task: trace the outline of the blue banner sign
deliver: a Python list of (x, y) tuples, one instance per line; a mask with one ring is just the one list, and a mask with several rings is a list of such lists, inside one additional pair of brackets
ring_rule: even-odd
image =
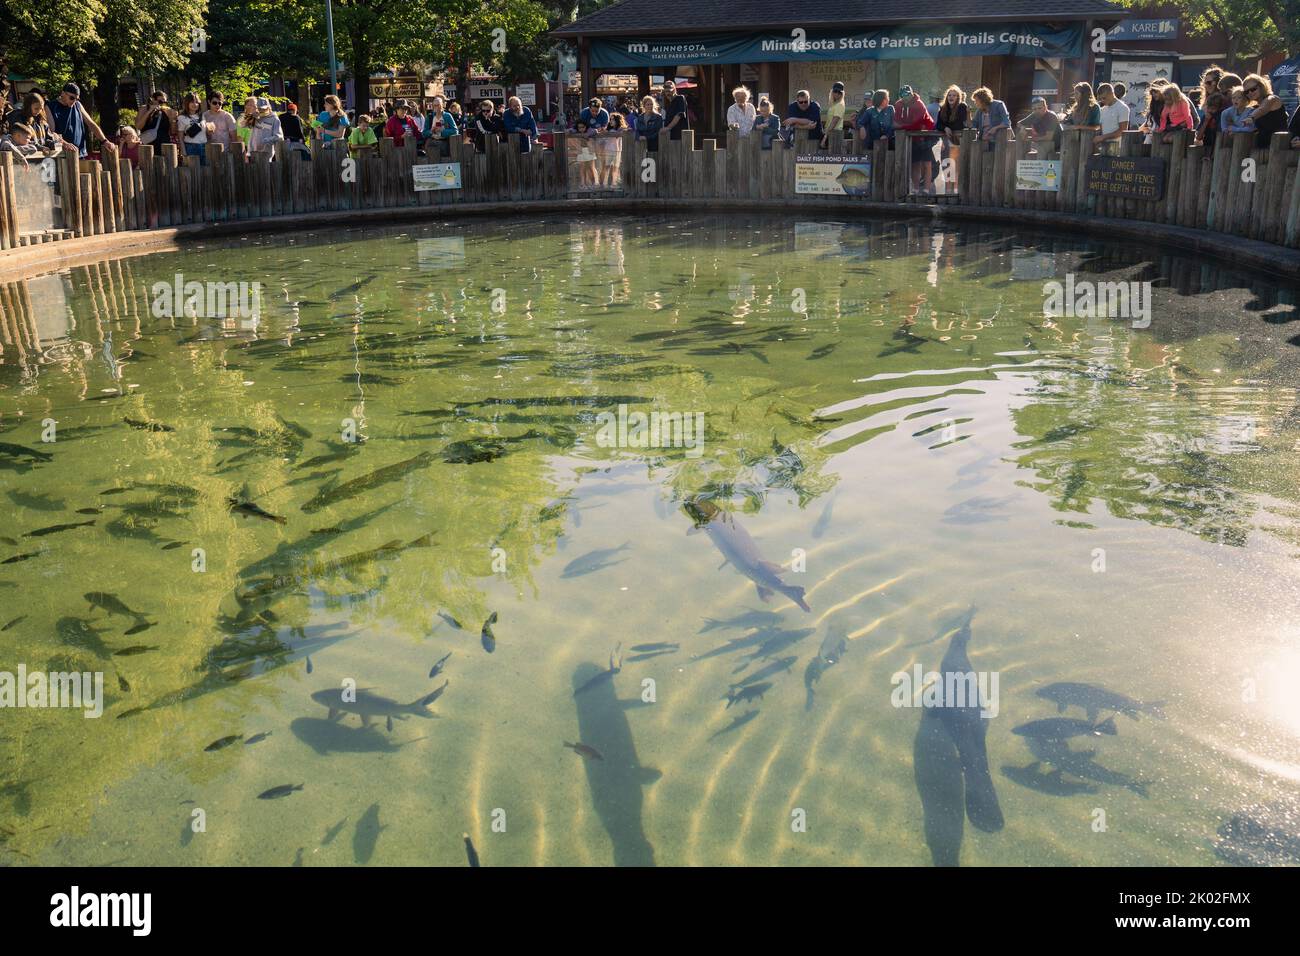
[(843, 33), (794, 31), (790, 33), (711, 34), (659, 39), (591, 37), (590, 61), (593, 68), (612, 68), (686, 64), (780, 62), (789, 61), (907, 59), (1000, 55), (1047, 58), (1080, 56), (1083, 48), (1083, 23), (1054, 28), (1041, 24), (999, 25), (945, 25), (901, 27)]
[(1179, 19), (1130, 19), (1124, 20), (1110, 30), (1106, 37), (1111, 40), (1177, 40), (1179, 32)]

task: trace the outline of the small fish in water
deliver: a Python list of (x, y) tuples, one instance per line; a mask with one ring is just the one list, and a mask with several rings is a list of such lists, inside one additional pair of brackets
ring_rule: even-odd
[(138, 714), (143, 712), (148, 708), (144, 707), (137, 707), (125, 711), (117, 716), (117, 719), (124, 719)]
[(498, 613), (493, 611), (483, 625), (481, 632), (481, 642), (486, 652), (493, 653), (496, 646), (496, 640), (491, 627), (498, 619)]
[(303, 790), (305, 784), (294, 785), (290, 784), (286, 784), (271, 788), (258, 795), (258, 799), (275, 799), (285, 797), (289, 795), (293, 792)]
[(837, 348), (839, 343), (830, 343), (814, 349), (807, 357), (807, 360), (816, 360), (827, 356)]
[(93, 519), (89, 521), (72, 523), (58, 524), (38, 529), (25, 533), (22, 537), (39, 537), (64, 531), (83, 527), (92, 526), (96, 523)]
[(0, 562), (0, 564), (7, 564), (21, 562), (38, 556), (43, 552), (31, 552), (29, 553), (23, 553), (12, 556)]
[[(732, 689), (744, 687), (758, 682), (767, 677), (789, 670), (797, 661), (797, 656), (788, 656), (772, 662), (750, 674), (740, 681), (732, 684)], [(749, 664), (745, 663), (738, 670)]]
[(150, 421), (143, 421), (124, 417), (123, 421), (132, 427), (139, 430), (145, 430), (153, 432), (175, 432), (174, 428), (168, 425), (158, 422)]
[(608, 669), (595, 675), (574, 691), (574, 697), (583, 692), (613, 678), (617, 674), (621, 671), (623, 657), (619, 656), (616, 665), (615, 656), (621, 648), (621, 643), (610, 656)]
[(334, 840), (344, 827), (348, 821), (347, 816), (338, 823), (332, 827), (328, 828), (321, 841), (321, 846), (329, 845)]
[(786, 584), (779, 576), (783, 570), (781, 566), (763, 559), (751, 537), (732, 515), (722, 511), (708, 499), (698, 498), (685, 503), (684, 509), (696, 524), (688, 533), (703, 530), (724, 557), (724, 565), (730, 563), (736, 570), (754, 583), (760, 599), (765, 600), (775, 591), (784, 595), (806, 612), (812, 611), (805, 599), (805, 587)]
[(266, 739), (273, 734), (271, 732), (263, 732), (256, 734), (244, 741), (244, 746), (250, 746)]
[(306, 658), (306, 672), (310, 675), (313, 671), (313, 667), (309, 654)]
[(739, 690), (729, 690), (727, 696), (727, 710), (735, 703), (746, 702), (762, 698), (765, 693), (774, 685), (770, 682), (762, 682), (745, 687)]
[(243, 739), (242, 735), (231, 735), (219, 739), (211, 743), (204, 748), (205, 752), (213, 752), (227, 747)]
[(817, 655), (810, 661), (805, 670), (804, 681), (807, 694), (805, 709), (810, 711), (814, 703), (814, 686), (826, 670), (838, 663), (847, 648), (847, 640), (842, 628), (832, 628), (823, 642)]
[(304, 866), (303, 859), (304, 848), (301, 847), (297, 849), (294, 861), (291, 865), (293, 867), (300, 867)]
[(131, 688), (129, 684), (123, 676), (119, 674), (118, 679), (119, 689), (125, 693), (130, 693)]
[(245, 501), (232, 497), (227, 500), (231, 511), (242, 515), (255, 517), (281, 524), (286, 524), (287, 518), (269, 513), (253, 502)]
[(1113, 715), (1100, 723), (1070, 718), (1050, 718), (1033, 721), (1011, 729), (1017, 735), (1045, 740), (1061, 741), (1077, 736), (1089, 735), (1094, 736), (1118, 734)]
[(464, 629), (462, 624), (452, 616), (444, 611), (441, 610), (437, 612), (437, 616), (454, 628), (458, 630), (462, 630)]
[(447, 660), (452, 656), (452, 652), (449, 652), (445, 655), (434, 664), (428, 675), (430, 679), (434, 678), (440, 673), (441, 673)]
[(45, 462), (52, 461), (53, 455), (21, 445), (10, 443), (0, 442), (0, 456), (18, 459), (26, 459), (32, 462)]
[(389, 715), (386, 721), (386, 728), (389, 733), (393, 732), (394, 726), (393, 717)]
[(186, 542), (176, 541), (172, 541), (162, 546), (162, 550), (170, 550), (178, 548), (183, 546)]
[(337, 290), (328, 297), (332, 300), (335, 300), (343, 296), (357, 292), (376, 277), (371, 275), (343, 288)]
[(675, 651), (681, 647), (678, 643), (657, 642), (651, 643), (635, 645), (630, 648), (632, 651), (640, 653), (646, 652), (665, 651)]
[(2, 627), (0, 627), (0, 631), (7, 631), (22, 621), (26, 619), (26, 615), (21, 615), (11, 620)]
[(561, 574), (561, 578), (571, 578), (588, 574), (623, 562), (609, 560), (622, 551), (631, 547), (629, 542), (617, 548), (596, 550), (576, 558), (567, 564)]
[(76, 513), (86, 515), (96, 515), (101, 513), (101, 509), (96, 507), (87, 507), (87, 508), (76, 509)]
[(468, 833), (464, 833), (463, 838), (469, 867), (480, 867), (480, 862), (478, 854)]
[(149, 622), (143, 620), (122, 633), (126, 635), (132, 635), (143, 631), (155, 626), (157, 622)]
[(132, 610), (113, 594), (105, 592), (87, 592), (84, 596), (85, 600), (93, 607), (101, 608), (111, 615), (119, 615), (143, 620), (144, 615)]
[(158, 649), (158, 646), (133, 645), (113, 652), (113, 656), (132, 656), (141, 654)]
[(1111, 691), (1099, 686), (1082, 683), (1061, 682), (1052, 684), (1037, 691), (1037, 696), (1053, 701), (1058, 705), (1058, 713), (1062, 713), (1071, 705), (1083, 708), (1090, 721), (1094, 721), (1100, 712), (1109, 710), (1124, 714), (1135, 721), (1139, 719), (1139, 713), (1146, 713), (1164, 720), (1163, 706), (1165, 701), (1145, 702)]
[(589, 760), (598, 760), (603, 761), (604, 759), (598, 750), (591, 746), (581, 742), (575, 743), (564, 742), (564, 746), (575, 751), (576, 753)]

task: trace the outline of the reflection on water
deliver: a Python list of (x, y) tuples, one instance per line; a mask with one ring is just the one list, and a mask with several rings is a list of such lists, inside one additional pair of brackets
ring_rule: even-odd
[[(1206, 262), (1136, 248), (985, 230), (741, 217), (455, 224), (258, 238), (103, 263), (0, 287), (0, 494), (12, 507), (0, 541), (0, 670), (102, 672), (104, 716), (43, 707), (0, 710), (0, 861), (7, 863), (464, 864), (467, 832), (484, 864), (1094, 864), (1255, 862), (1287, 855), (1297, 836), (1285, 806), (1300, 780), (1294, 613), (1300, 537), (1295, 291)], [(1065, 278), (1152, 283), (1152, 322), (1045, 316), (1043, 284)], [(925, 702), (966, 669), (996, 679), (996, 716)], [(1114, 710), (1116, 735), (1094, 730)], [(352, 686), (358, 703), (332, 706)]]

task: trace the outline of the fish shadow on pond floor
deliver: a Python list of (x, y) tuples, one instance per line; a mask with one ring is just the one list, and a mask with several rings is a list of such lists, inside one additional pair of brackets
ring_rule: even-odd
[(376, 725), (368, 728), (348, 725), (321, 718), (301, 717), (290, 722), (290, 730), (295, 736), (322, 756), (335, 753), (397, 752), (405, 742), (397, 743), (385, 732), (382, 725)]
[[(654, 851), (644, 832), (642, 818), (643, 788), (660, 778), (660, 771), (640, 766), (626, 710), (642, 705), (638, 699), (623, 701), (618, 699), (613, 680), (598, 683), (574, 697), (578, 724), (578, 739), (602, 753), (603, 761), (583, 760), (594, 808), (613, 844), (613, 863), (618, 866), (655, 866)], [(596, 665), (584, 662), (575, 671), (571, 680), (575, 691), (590, 682), (602, 670)]]

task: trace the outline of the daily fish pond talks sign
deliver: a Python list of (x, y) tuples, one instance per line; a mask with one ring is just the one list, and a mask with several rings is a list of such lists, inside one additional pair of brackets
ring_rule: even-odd
[(863, 196), (869, 195), (871, 188), (871, 157), (857, 156), (835, 156), (820, 154), (796, 155), (795, 176), (795, 193), (800, 194)]
[(461, 188), (461, 172), (459, 163), (437, 163), (431, 164), (412, 165), (411, 169), (413, 177), (414, 191), (423, 191)]
[(1082, 22), (1055, 28), (1042, 24), (991, 24), (911, 26), (849, 32), (812, 31), (798, 37), (787, 31), (738, 34), (706, 34), (662, 39), (593, 37), (590, 41), (590, 62), (593, 67), (632, 67), (681, 64), (779, 62), (805, 60), (859, 60), (956, 57), (1003, 55), (1044, 58), (1077, 57), (1082, 53), (1083, 26)]
[(1165, 162), (1162, 158), (1138, 157), (1091, 156), (1087, 164), (1087, 193), (1111, 197), (1150, 201), (1163, 199), (1165, 180)]

